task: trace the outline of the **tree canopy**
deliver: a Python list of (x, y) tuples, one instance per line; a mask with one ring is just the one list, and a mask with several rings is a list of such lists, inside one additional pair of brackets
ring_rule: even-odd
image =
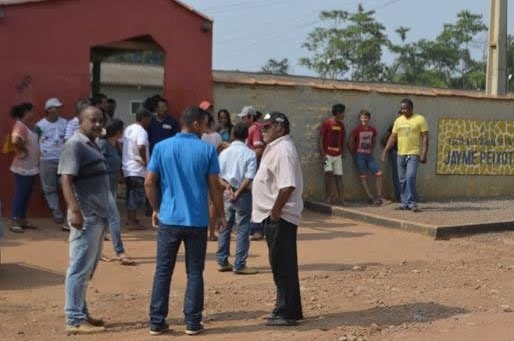
[[(300, 59), (299, 63), (314, 71), (322, 78), (375, 82), (384, 81), (406, 84), (471, 89), (485, 89), (485, 57), (474, 57), (473, 49), (485, 48), (485, 42), (479, 42), (479, 35), (488, 30), (481, 16), (465, 10), (458, 13), (455, 22), (445, 24), (440, 32), (433, 40), (425, 39), (414, 41), (407, 40), (410, 28), (401, 26), (394, 30), (400, 43), (393, 43), (386, 34), (385, 26), (376, 20), (374, 11), (368, 11), (360, 4), (354, 13), (339, 10), (321, 12), (320, 17), (322, 25), (313, 29), (308, 35), (302, 46), (309, 52), (309, 56)], [(394, 57), (393, 61), (387, 65), (383, 62), (383, 53), (388, 50)], [(509, 54), (514, 55), (513, 39), (509, 39)]]

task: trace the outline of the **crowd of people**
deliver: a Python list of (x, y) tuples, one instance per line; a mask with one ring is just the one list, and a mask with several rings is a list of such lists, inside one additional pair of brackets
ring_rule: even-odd
[[(301, 220), (303, 182), (298, 155), (289, 134), (289, 120), (285, 114), (277, 112), (264, 115), (251, 106), (244, 107), (238, 115), (238, 122), (232, 123), (230, 114), (225, 108), (218, 111), (216, 120), (212, 103), (205, 101), (185, 109), (178, 121), (169, 113), (167, 100), (158, 95), (148, 98), (135, 116), (135, 122), (125, 127), (124, 122), (115, 117), (116, 102), (101, 93), (75, 102), (75, 116), (68, 121), (61, 116), (62, 101), (52, 97), (45, 103), (45, 118), (33, 125), (34, 109), (30, 103), (22, 103), (13, 107), (10, 114), (16, 121), (9, 137), (14, 155), (11, 170), (16, 178), (10, 225), (11, 232), (22, 233), (33, 227), (27, 220), (27, 209), (36, 176), (40, 175), (42, 189), (55, 223), (69, 232), (69, 262), (65, 283), (65, 303), (66, 331), (71, 334), (87, 334), (105, 330), (103, 321), (92, 317), (86, 303), (87, 284), (101, 259), (108, 260), (102, 253), (102, 244), (108, 231), (118, 261), (125, 265), (136, 264), (125, 251), (121, 235), (121, 220), (117, 203), (118, 183), (125, 182), (126, 228), (131, 229), (145, 229), (144, 223), (138, 217), (138, 212), (143, 211), (151, 216), (152, 227), (157, 228), (156, 266), (150, 305), (150, 334), (159, 335), (170, 330), (166, 322), (171, 281), (179, 246), (183, 241), (185, 248), (187, 282), (184, 307), (187, 334), (194, 335), (203, 331), (202, 316), (204, 300), (203, 273), (208, 240), (218, 241), (216, 256), (219, 271), (242, 275), (252, 275), (258, 272), (246, 264), (251, 240), (266, 239), (277, 296), (275, 307), (268, 317), (266, 324), (272, 326), (296, 325), (303, 317), (300, 295), (296, 246), (297, 227)], [(233, 265), (229, 262), (231, 233), (236, 233), (236, 250)], [(60, 187), (65, 201), (65, 211), (59, 200)]]
[[(257, 270), (247, 265), (250, 242), (265, 238), (277, 295), (275, 305), (266, 322), (269, 326), (295, 326), (303, 317), (298, 272), (296, 241), (303, 208), (303, 179), (298, 155), (290, 134), (289, 118), (279, 111), (264, 115), (251, 106), (243, 107), (234, 125), (227, 109), (220, 109), (215, 117), (213, 104), (207, 101), (186, 108), (177, 121), (170, 113), (167, 100), (159, 95), (149, 97), (135, 115), (135, 122), (125, 127), (124, 122), (115, 117), (116, 102), (101, 93), (90, 98), (76, 100), (74, 117), (68, 121), (61, 116), (62, 101), (55, 97), (45, 102), (45, 117), (33, 126), (34, 108), (29, 102), (13, 106), (11, 114), (15, 121), (10, 137), (14, 153), (11, 169), (15, 176), (15, 193), (13, 197), (10, 230), (19, 234), (33, 227), (27, 220), (27, 209), (35, 178), (39, 173), (43, 193), (55, 223), (69, 232), (69, 262), (65, 283), (65, 312), (67, 333), (84, 334), (105, 331), (103, 320), (92, 318), (86, 303), (87, 283), (91, 278), (100, 259), (111, 260), (101, 254), (105, 233), (109, 232), (117, 260), (124, 265), (136, 264), (125, 250), (121, 235), (121, 220), (117, 202), (119, 182), (125, 182), (126, 228), (136, 230), (146, 228), (137, 214), (143, 211), (151, 217), (151, 225), (157, 229), (156, 265), (149, 312), (150, 335), (160, 335), (170, 330), (167, 321), (171, 281), (180, 244), (184, 243), (187, 280), (183, 309), (187, 334), (194, 335), (203, 331), (204, 284), (203, 275), (208, 240), (217, 241), (216, 261), (219, 271), (242, 275), (256, 274)], [(399, 208), (417, 212), (416, 174), (417, 164), (425, 162), (428, 148), (428, 127), (423, 117), (413, 113), (413, 102), (406, 98), (401, 103), (397, 118), (383, 139), (385, 146), (381, 159), (389, 152), (397, 170)], [(327, 202), (344, 203), (342, 159), (345, 147), (344, 104), (335, 104), (331, 116), (322, 123), (319, 142), (326, 182)], [(363, 189), (372, 205), (382, 205), (382, 170), (373, 155), (378, 130), (370, 125), (371, 113), (363, 109), (359, 114), (360, 125), (351, 132), (347, 146), (353, 155)], [(231, 233), (236, 234), (236, 245), (233, 264), (229, 261)], [(376, 196), (372, 195), (366, 179), (370, 173), (376, 178)], [(67, 209), (63, 211), (59, 200), (60, 185)]]
[[(428, 136), (428, 126), (424, 117), (413, 112), (414, 106), (413, 101), (407, 98), (401, 101), (400, 108), (394, 121), (384, 134), (381, 140), (384, 147), (380, 161), (385, 162), (388, 153), (392, 166), (392, 179), (394, 190), (394, 200), (400, 203), (397, 209), (415, 212), (420, 212), (418, 204), (419, 198), (416, 189), (417, 170), (419, 163), (426, 163), (429, 143)], [(320, 131), (319, 148), (325, 175), (325, 184), (326, 202), (344, 205), (343, 176), (343, 163), (346, 135), (344, 120), (346, 108), (344, 104), (335, 104), (332, 108), (332, 117), (327, 118), (321, 125)], [(362, 110), (358, 113), (359, 125), (353, 129), (348, 140), (347, 147), (352, 155), (362, 187), (370, 205), (383, 205), (383, 173), (379, 164), (373, 155), (377, 139), (377, 129), (370, 125), (371, 113), (367, 110)], [(368, 178), (370, 174), (375, 176), (375, 183), (376, 195), (372, 194), (368, 184)]]

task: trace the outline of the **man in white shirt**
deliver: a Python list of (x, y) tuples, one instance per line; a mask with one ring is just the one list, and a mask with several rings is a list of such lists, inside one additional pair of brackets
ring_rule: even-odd
[(60, 109), (63, 105), (59, 99), (55, 98), (49, 98), (45, 104), (45, 110), (46, 116), (36, 124), (36, 131), (39, 135), (40, 153), (40, 177), (42, 190), (55, 222), (60, 225), (65, 230), (69, 230), (62, 211), (60, 207), (59, 197), (57, 192), (59, 183), (57, 171), (60, 155), (64, 145), (65, 132), (67, 123), (66, 119), (60, 117)]
[[(256, 153), (247, 146), (246, 147), (245, 141), (248, 136), (248, 127), (244, 122), (239, 122), (234, 127), (232, 131), (234, 140), (228, 148), (222, 151), (219, 157), (220, 169), (220, 182), (225, 189), (224, 194), (224, 201), (225, 217), (227, 221), (227, 228), (218, 232), (218, 248), (216, 255), (218, 266), (218, 271), (223, 272), (228, 271), (232, 271), (236, 274), (257, 274), (256, 270), (246, 266), (246, 261), (250, 244), (249, 238), (250, 232), (250, 225), (252, 202), (250, 187), (252, 181), (255, 176), (257, 165)], [(230, 246), (231, 233), (232, 227), (237, 223), (237, 238), (234, 267), (228, 261)]]
[(145, 130), (149, 125), (153, 116), (151, 112), (146, 109), (142, 108), (136, 112), (136, 123), (129, 125), (125, 130), (123, 136), (122, 169), (125, 180), (127, 192), (126, 196), (127, 224), (130, 229), (143, 229), (144, 227), (136, 216), (136, 211), (143, 208), (146, 200), (144, 185), (144, 181), (147, 171), (146, 167), (149, 159), (149, 144), (147, 131)]
[(301, 220), (301, 215), (303, 208), (302, 194), (303, 190), (303, 179), (298, 156), (296, 149), (289, 135), (289, 121), (285, 114), (276, 112), (265, 115), (262, 125), (263, 138), (266, 145), (252, 188), (252, 221), (257, 222), (262, 222), (264, 226), (265, 236), (269, 251), (269, 259), (277, 292), (275, 307), (269, 317), (266, 325), (273, 326), (290, 326), (297, 325), (297, 321), (303, 319), (298, 272), (297, 247), (297, 227)]

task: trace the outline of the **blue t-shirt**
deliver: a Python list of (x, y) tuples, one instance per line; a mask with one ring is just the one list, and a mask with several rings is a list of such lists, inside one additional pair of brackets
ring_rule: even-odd
[(178, 121), (170, 115), (166, 115), (163, 121), (158, 121), (156, 117), (152, 118), (149, 127), (146, 129), (148, 133), (149, 145), (149, 149), (150, 153), (152, 153), (154, 146), (159, 142), (163, 140), (174, 136), (180, 131), (180, 127)]
[(148, 167), (149, 171), (160, 176), (161, 199), (159, 219), (163, 224), (170, 225), (207, 228), (209, 223), (208, 204), (208, 175), (218, 175), (220, 170), (217, 153), (212, 145), (201, 140), (197, 135), (190, 133), (179, 133), (175, 137), (162, 141), (155, 146)]

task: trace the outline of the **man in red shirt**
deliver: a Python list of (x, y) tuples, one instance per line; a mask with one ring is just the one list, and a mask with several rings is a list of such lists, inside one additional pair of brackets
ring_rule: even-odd
[[(378, 164), (372, 154), (376, 141), (377, 132), (375, 128), (369, 125), (369, 121), (372, 115), (366, 110), (361, 110), (359, 114), (360, 125), (353, 130), (348, 143), (349, 150), (353, 153), (356, 166), (358, 170), (362, 186), (368, 198), (368, 203), (376, 205), (381, 205), (383, 201), (382, 198), (382, 176), (383, 174)], [(374, 198), (370, 191), (368, 184), (368, 174), (371, 173), (375, 175), (377, 196)]]
[[(332, 108), (332, 113), (333, 117), (328, 118), (322, 123), (320, 131), (320, 153), (324, 167), (325, 177), (326, 203), (331, 203), (336, 202), (340, 204), (344, 204), (343, 182), (342, 183), (343, 168), (342, 161), (345, 136), (345, 129), (343, 121), (345, 112), (345, 104), (335, 104)], [(333, 196), (333, 190), (335, 186), (337, 194)]]
[[(259, 167), (260, 160), (264, 151), (265, 145), (262, 133), (260, 124), (257, 122), (262, 114), (256, 110), (253, 106), (246, 106), (241, 109), (243, 110), (238, 115), (242, 122), (246, 123), (249, 127), (248, 132), (248, 136), (246, 142), (247, 146), (255, 152), (257, 160), (257, 167)], [(251, 235), (250, 239), (253, 241), (258, 240), (262, 240), (264, 237), (264, 229), (262, 223), (258, 222), (251, 222), (250, 235)]]
[(258, 161), (260, 161), (265, 146), (260, 126), (258, 122), (259, 116), (257, 110), (252, 106), (245, 106), (242, 110), (238, 115), (242, 121), (246, 123), (249, 127), (248, 136), (246, 143), (249, 148), (255, 151)]

